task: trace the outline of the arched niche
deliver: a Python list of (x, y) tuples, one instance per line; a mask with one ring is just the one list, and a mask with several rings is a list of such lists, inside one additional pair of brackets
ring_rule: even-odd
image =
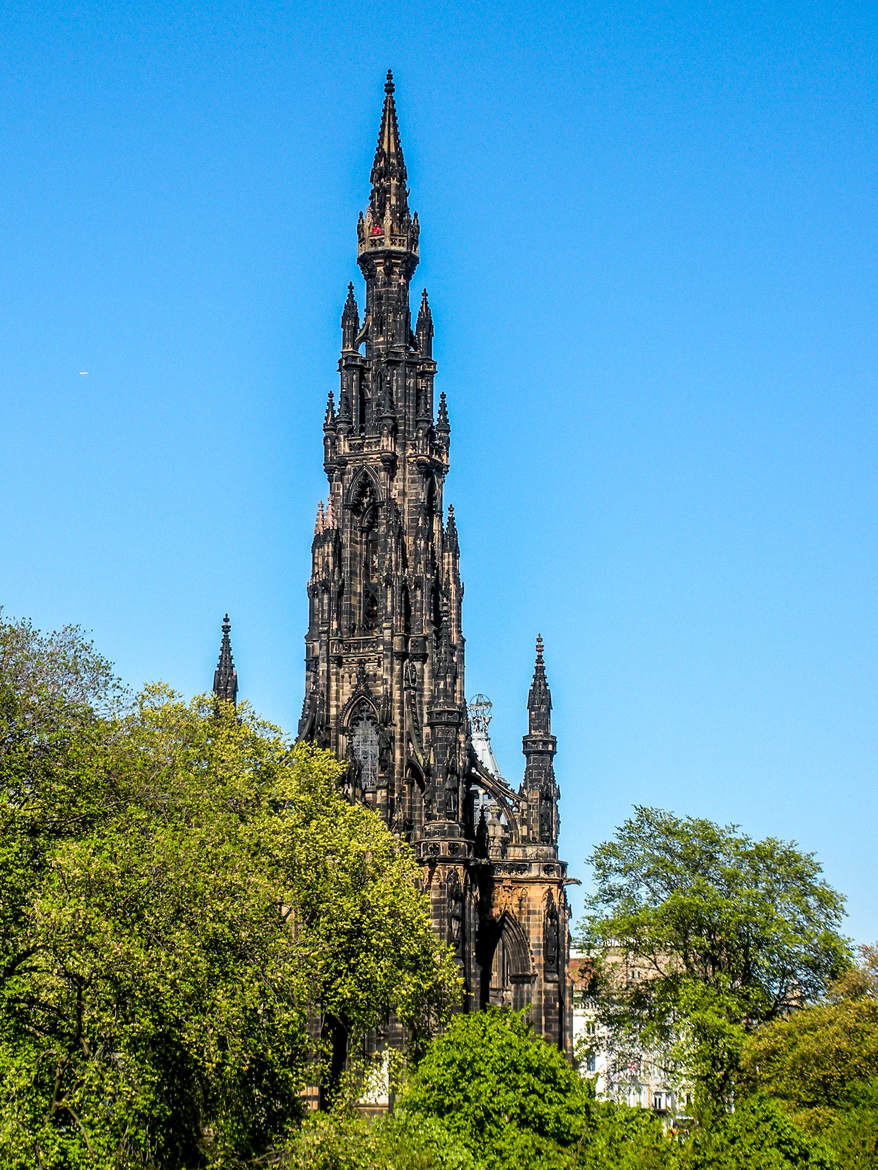
[(351, 619), (353, 630), (369, 634), (377, 631), (381, 618), (382, 537), (381, 502), (378, 487), (369, 469), (363, 468), (352, 483), (348, 493), (350, 520), (350, 541), (352, 601)]
[(372, 506), (380, 506), (382, 502), (381, 491), (377, 480), (371, 468), (362, 466), (358, 473), (352, 480), (348, 488), (346, 503), (355, 514), (361, 514)]
[(526, 934), (517, 918), (506, 910), (495, 924), (492, 953), (490, 959), (486, 1001), (497, 1006), (510, 1006), (516, 1010), (526, 1007), (532, 1000), (532, 986), (535, 976), (534, 965)]
[(561, 955), (560, 915), (553, 896), (550, 890), (545, 900), (543, 931), (543, 957), (545, 974), (549, 977), (558, 977)]

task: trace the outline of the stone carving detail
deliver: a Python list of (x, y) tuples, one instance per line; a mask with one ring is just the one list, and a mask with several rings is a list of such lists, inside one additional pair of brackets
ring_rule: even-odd
[(550, 893), (549, 901), (544, 920), (543, 954), (546, 972), (557, 976), (559, 967), (560, 924), (558, 912)]
[(539, 810), (539, 839), (541, 843), (551, 843), (553, 835), (554, 802), (552, 789), (548, 784), (544, 784), (540, 789)]
[(460, 960), (463, 956), (463, 933), (464, 901), (459, 879), (456, 872), (452, 872), (447, 885), (448, 895), (448, 940), (454, 949), (456, 955)]

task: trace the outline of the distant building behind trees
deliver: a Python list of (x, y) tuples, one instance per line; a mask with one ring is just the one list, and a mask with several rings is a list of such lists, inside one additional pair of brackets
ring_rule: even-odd
[[(692, 1104), (692, 1090), (673, 1068), (669, 1053), (661, 1048), (649, 1049), (632, 1041), (622, 1044), (603, 1020), (596, 980), (596, 962), (593, 956), (574, 951), (570, 957), (568, 970), (572, 988), (572, 1022), (574, 1057), (580, 1075), (594, 1080), (596, 1096), (616, 1103), (653, 1110), (669, 1125), (680, 1116), (687, 1114)], [(645, 975), (644, 960), (621, 948), (609, 948), (600, 958), (604, 977), (629, 985), (640, 983)]]

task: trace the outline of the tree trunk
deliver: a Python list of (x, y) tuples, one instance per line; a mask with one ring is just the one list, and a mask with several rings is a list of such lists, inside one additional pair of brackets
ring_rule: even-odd
[(347, 1060), (349, 1037), (349, 1028), (345, 1021), (334, 1016), (326, 1015), (320, 1035), (329, 1053), (328, 1066), (324, 1065), (324, 1071), (319, 1089), (318, 1107), (321, 1111), (330, 1107), (338, 1091)]

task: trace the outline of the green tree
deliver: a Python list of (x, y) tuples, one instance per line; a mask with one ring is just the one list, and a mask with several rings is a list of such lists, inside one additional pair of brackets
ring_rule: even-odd
[(697, 1128), (680, 1151), (680, 1170), (823, 1170), (840, 1170), (835, 1156), (825, 1145), (796, 1125), (776, 1103), (757, 1097), (742, 1100), (731, 1113), (713, 1112), (708, 1122)]
[(779, 1101), (792, 1117), (809, 1131), (820, 1135), (835, 1151), (843, 1167), (878, 1166), (878, 949), (865, 947), (860, 951), (860, 961), (831, 986), (826, 1002), (806, 1007), (758, 1029), (746, 1041), (742, 1061), (742, 1086)]
[[(274, 844), (263, 838), (263, 848), (282, 874), (289, 894), (297, 943), (308, 958), (311, 1002), (319, 1017), (326, 1054), (321, 1086), (324, 1105), (336, 1095), (348, 1054), (375, 1027), (392, 1015), (405, 1027), (407, 1037), (415, 1049), (441, 1026), (461, 1000), (461, 981), (450, 949), (438, 942), (428, 916), (424, 896), (416, 887), (418, 872), (410, 846), (389, 832), (373, 811), (343, 799), (335, 784), (342, 768), (331, 756), (299, 745), (296, 756), (312, 761), (307, 784), (301, 785), (295, 798), (287, 800)], [(312, 765), (323, 760), (320, 770)]]
[(309, 1118), (288, 1142), (280, 1163), (284, 1170), (482, 1170), (466, 1147), (435, 1118), (398, 1113), (371, 1121), (358, 1116), (318, 1113)]
[(658, 1117), (649, 1110), (604, 1101), (595, 1104), (591, 1128), (574, 1164), (584, 1170), (676, 1170), (679, 1160), (679, 1147), (665, 1131)]
[(103, 815), (103, 793), (99, 785), (79, 784), (85, 760), (104, 734), (101, 716), (123, 708), (127, 697), (109, 662), (100, 656), (78, 628), (71, 626), (50, 634), (39, 633), (28, 621), (5, 621), (0, 609), (0, 892), (0, 939), (3, 945), (0, 976), (7, 978), (31, 956), (31, 943), (24, 925), (30, 902), (46, 871), (49, 855), (60, 840), (78, 837)]
[(408, 1113), (437, 1118), (464, 1143), (486, 1170), (499, 1170), (508, 1166), (559, 1167), (571, 1165), (565, 1148), (576, 1145), (584, 1133), (590, 1101), (589, 1087), (574, 1072), (559, 1051), (534, 1034), (522, 1012), (492, 1009), (456, 1016), (443, 1034), (433, 1041), (401, 1094), (401, 1105)]
[(399, 1096), (402, 1110), (409, 1119), (435, 1118), (466, 1146), (479, 1166), (487, 1170), (576, 1170), (661, 1170), (676, 1166), (677, 1148), (652, 1113), (595, 1101), (592, 1083), (577, 1076), (561, 1053), (531, 1031), (524, 1012), (493, 1009), (456, 1017), (444, 1033), (433, 1040)]
[(777, 1019), (797, 1005), (818, 999), (849, 962), (848, 947), (838, 932), (844, 901), (822, 878), (818, 861), (792, 844), (771, 838), (756, 842), (732, 825), (724, 827), (700, 818), (681, 818), (657, 809), (638, 807), (612, 840), (597, 846), (590, 859), (595, 875), (595, 894), (591, 896), (584, 943), (599, 953), (615, 948), (635, 957), (642, 977), (638, 982), (610, 977), (605, 980), (606, 1019), (617, 1045), (624, 1046), (626, 1037), (652, 1051), (667, 1051), (672, 1062), (694, 1081), (703, 1099), (728, 1101), (746, 1035), (764, 1022)]
[(850, 1082), (840, 1107), (833, 1111), (827, 1124), (817, 1132), (827, 1146), (831, 1148), (843, 1170), (874, 1170), (878, 1165), (878, 1077), (874, 1076), (868, 1080)]
[(3, 896), (0, 917), (0, 1165), (17, 1168), (224, 1166), (264, 1151), (281, 1139), (301, 1112), (301, 1090), (316, 1073), (311, 1023), (322, 1011), (343, 1014), (351, 1034), (359, 1037), (391, 1011), (424, 1033), (438, 1024), (458, 992), (454, 961), (430, 930), (427, 911), (413, 884), (414, 862), (371, 811), (350, 805), (337, 790), (338, 764), (327, 752), (296, 748), (247, 710), (199, 699), (188, 705), (159, 687), (126, 704), (108, 666), (74, 630), (44, 637), (23, 623), (0, 625), (0, 856)]

